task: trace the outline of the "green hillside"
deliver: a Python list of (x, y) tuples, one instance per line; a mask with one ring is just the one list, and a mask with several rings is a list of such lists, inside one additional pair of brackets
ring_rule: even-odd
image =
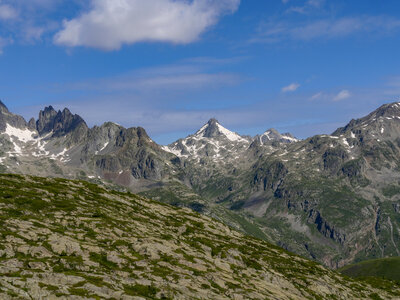
[(366, 282), (348, 278), (319, 264), (292, 254), (264, 241), (242, 235), (219, 222), (186, 209), (179, 209), (128, 193), (109, 191), (87, 182), (13, 175), (0, 175), (0, 299), (7, 299), (109, 299), (342, 299), (395, 299), (400, 297), (400, 287), (385, 280), (374, 286)]
[(339, 271), (344, 274), (351, 277), (377, 277), (386, 279), (395, 280), (400, 282), (400, 257), (391, 257), (389, 258), (377, 259), (365, 261), (343, 267)]

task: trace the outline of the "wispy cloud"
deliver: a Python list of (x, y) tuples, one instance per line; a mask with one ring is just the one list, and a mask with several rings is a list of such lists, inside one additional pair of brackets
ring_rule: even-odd
[(85, 1), (73, 0), (65, 1), (67, 0), (0, 0), (0, 34), (3, 38), (2, 48), (12, 43), (11, 41), (16, 44), (23, 44), (37, 42), (43, 40), (46, 34), (51, 35), (61, 26), (60, 12), (65, 12), (67, 7), (70, 11), (74, 7), (83, 7)]
[(299, 6), (290, 6), (287, 10), (286, 12), (291, 13), (291, 12), (303, 14), (307, 14), (311, 13), (316, 10), (318, 10), (322, 8), (324, 3), (325, 3), (325, 0), (307, 0), (303, 5)]
[(319, 92), (317, 93), (312, 95), (309, 99), (312, 100), (316, 100), (320, 99), (324, 96), (323, 92)]
[(296, 91), (300, 86), (300, 84), (298, 83), (291, 83), (291, 84), (282, 88), (281, 90), (283, 93), (292, 92)]
[(239, 75), (227, 73), (195, 73), (181, 74), (177, 73), (163, 76), (156, 75), (143, 77), (137, 73), (130, 74), (97, 80), (90, 80), (83, 82), (79, 82), (67, 85), (68, 88), (87, 91), (91, 90), (104, 91), (115, 91), (119, 92), (136, 90), (142, 92), (146, 91), (177, 90), (190, 90), (204, 88), (213, 88), (222, 85), (230, 85), (238, 83), (241, 80)]
[(1, 6), (0, 4), (0, 20), (6, 20), (13, 19), (17, 18), (18, 14), (18, 12), (11, 6), (6, 4), (2, 4)]
[(351, 93), (347, 90), (344, 90), (340, 91), (335, 97), (334, 95), (333, 101), (339, 101), (344, 100), (351, 97)]
[(11, 39), (4, 38), (0, 36), (0, 55), (3, 54), (3, 48), (13, 43), (13, 40)]
[(64, 21), (64, 28), (53, 38), (56, 44), (72, 47), (79, 46), (84, 46), (98, 48), (105, 50), (117, 50), (124, 44), (130, 44), (149, 41), (166, 42), (181, 44), (186, 44), (197, 40), (202, 33), (217, 22), (222, 15), (235, 12), (240, 4), (240, 0), (224, 0), (220, 1), (204, 0), (185, 1), (181, 0), (148, 0), (144, 1), (138, 0), (121, 1), (109, 0), (92, 0), (92, 8), (89, 12), (85, 13), (74, 19)]
[(261, 42), (274, 43), (287, 40), (307, 41), (317, 39), (326, 39), (341, 38), (356, 34), (365, 33), (374, 33), (378, 34), (395, 32), (400, 29), (400, 19), (387, 16), (360, 16), (356, 17), (345, 17), (334, 19), (321, 19), (309, 21), (299, 22), (279, 21), (281, 22), (271, 21), (261, 24), (257, 36), (249, 40), (252, 42)]
[(198, 89), (211, 89), (222, 86), (233, 85), (240, 83), (243, 79), (241, 75), (235, 73), (219, 72), (213, 70), (213, 66), (223, 63), (222, 60), (207, 58), (199, 58), (202, 63), (198, 63), (195, 57), (190, 63), (189, 60), (180, 62), (176, 64), (133, 70), (130, 72), (110, 77), (98, 79), (91, 79), (62, 85), (60, 88), (70, 90), (74, 90), (106, 92), (124, 92), (135, 91), (141, 93), (156, 93), (168, 91), (186, 91)]

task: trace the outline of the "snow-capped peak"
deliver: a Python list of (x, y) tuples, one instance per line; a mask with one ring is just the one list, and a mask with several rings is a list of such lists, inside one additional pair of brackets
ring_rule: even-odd
[(247, 140), (242, 137), (238, 134), (229, 130), (221, 125), (215, 118), (211, 119), (195, 133), (194, 137), (197, 138), (215, 138), (223, 136), (227, 138), (229, 140), (233, 142), (248, 142)]
[(216, 161), (225, 161), (230, 159), (228, 158), (236, 157), (237, 152), (244, 151), (248, 148), (250, 141), (236, 133), (229, 130), (224, 127), (215, 119), (210, 119), (207, 123), (198, 130), (195, 134), (191, 135), (184, 139), (179, 140), (171, 145), (162, 147), (163, 150), (174, 154), (180, 157), (184, 157), (198, 160), (203, 157), (208, 157)]

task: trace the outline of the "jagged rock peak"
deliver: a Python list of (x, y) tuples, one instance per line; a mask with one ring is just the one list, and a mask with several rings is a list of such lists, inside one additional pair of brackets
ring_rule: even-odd
[(52, 106), (48, 106), (39, 112), (39, 117), (36, 123), (36, 127), (39, 133), (42, 134), (50, 132), (53, 130), (54, 120), (55, 116), (56, 118), (57, 113)]
[(80, 116), (76, 114), (72, 114), (68, 108), (64, 108), (63, 111), (56, 111), (52, 106), (48, 106), (41, 110), (39, 114), (39, 118), (36, 123), (37, 130), (41, 135), (49, 133), (53, 131), (57, 135), (67, 134), (75, 129), (81, 125), (87, 129), (88, 128), (84, 120)]

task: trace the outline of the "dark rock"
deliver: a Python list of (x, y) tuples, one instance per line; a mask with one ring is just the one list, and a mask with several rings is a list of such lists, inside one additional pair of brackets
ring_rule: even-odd
[(33, 117), (29, 120), (28, 124), (28, 128), (32, 130), (36, 130), (36, 122), (34, 118)]
[(284, 178), (288, 172), (288, 170), (285, 166), (281, 161), (276, 161), (266, 166), (260, 166), (262, 167), (255, 166), (256, 170), (253, 180), (252, 184), (255, 186), (259, 186), (261, 184), (264, 191), (268, 189), (276, 190), (282, 182)]
[(335, 228), (335, 226), (330, 225), (321, 215), (319, 211), (312, 209), (309, 211), (308, 218), (308, 222), (311, 223), (315, 224), (317, 226), (317, 230), (327, 238), (329, 238), (343, 245), (346, 240), (346, 234)]
[(72, 131), (77, 131), (74, 136), (74, 140), (77, 141), (81, 140), (88, 130), (88, 128), (84, 120), (78, 115), (74, 115), (66, 108), (62, 111), (56, 112), (52, 106), (50, 106), (39, 112), (39, 118), (37, 122), (37, 129), (40, 135), (44, 135), (53, 132), (53, 137), (60, 137), (68, 134), (74, 132)]

